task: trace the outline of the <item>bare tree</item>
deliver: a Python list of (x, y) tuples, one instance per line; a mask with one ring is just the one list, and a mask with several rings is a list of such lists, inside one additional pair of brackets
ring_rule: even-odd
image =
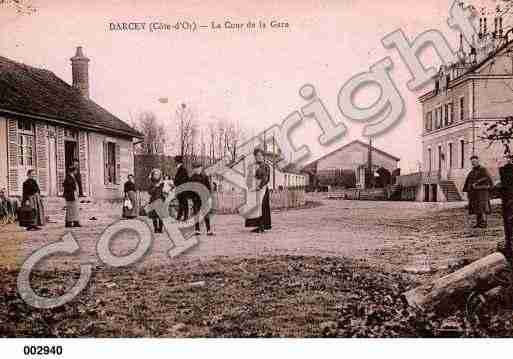
[(195, 115), (192, 109), (185, 104), (181, 104), (176, 111), (176, 120), (178, 128), (178, 134), (179, 153), (184, 159), (188, 156), (193, 156), (196, 149), (195, 150), (194, 142), (196, 141), (197, 133), (197, 127), (195, 119)]
[(158, 123), (157, 119), (154, 113), (146, 111), (139, 114), (136, 119), (132, 119), (132, 127), (140, 131), (144, 136), (144, 140), (135, 150), (135, 154), (163, 154), (167, 143), (167, 137), (165, 129), (163, 125)]

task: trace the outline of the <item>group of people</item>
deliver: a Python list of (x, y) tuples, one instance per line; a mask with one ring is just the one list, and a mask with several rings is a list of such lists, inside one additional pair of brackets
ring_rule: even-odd
[[(22, 201), (21, 206), (18, 211), (18, 219), (20, 226), (24, 227), (29, 231), (33, 231), (40, 230), (47, 222), (47, 218), (45, 212), (45, 207), (41, 196), (41, 192), (36, 179), (35, 169), (30, 169), (27, 173), (27, 178), (24, 182), (22, 188)], [(63, 184), (63, 196), (66, 202), (65, 211), (65, 227), (81, 227), (79, 219), (79, 203), (80, 197), (83, 197), (83, 193), (81, 177), (77, 160), (75, 160), (72, 165), (68, 167), (66, 175)]]
[[(163, 175), (161, 169), (153, 169), (150, 174), (150, 180), (151, 184), (148, 192), (150, 196), (150, 203), (160, 199), (164, 202), (170, 196), (175, 197), (178, 201), (178, 207), (177, 220), (186, 222), (189, 217), (189, 200), (191, 200), (193, 205), (193, 216), (198, 216), (202, 204), (199, 194), (193, 191), (179, 191), (179, 193), (175, 193), (175, 188), (188, 183), (198, 183), (203, 184), (211, 196), (211, 187), (209, 177), (204, 173), (202, 164), (198, 162), (193, 164), (191, 177), (183, 163), (183, 159), (180, 155), (174, 159), (177, 164), (176, 174), (173, 181), (168, 175)], [(154, 210), (148, 215), (152, 218), (155, 233), (162, 233), (163, 229), (163, 224), (162, 220)], [(202, 219), (204, 221), (206, 229), (206, 234), (210, 236), (214, 235), (211, 227), (210, 218), (210, 212), (207, 212)], [(200, 235), (200, 220), (197, 219), (195, 225), (195, 235)], [(125, 186), (126, 199), (130, 199), (130, 195)]]
[[(177, 164), (176, 173), (173, 180), (169, 175), (165, 175), (160, 169), (156, 168), (151, 171), (149, 176), (150, 184), (148, 191), (150, 203), (159, 200), (166, 201), (169, 197), (176, 198), (178, 203), (177, 220), (186, 221), (190, 218), (189, 203), (192, 202), (192, 217), (198, 216), (202, 205), (202, 199), (198, 193), (187, 189), (174, 192), (177, 187), (190, 183), (197, 183), (203, 185), (211, 197), (212, 187), (209, 178), (205, 173), (202, 164), (198, 162), (193, 163), (191, 176), (184, 165), (182, 156), (175, 156), (175, 163)], [(270, 193), (268, 187), (270, 176), (270, 167), (265, 163), (263, 150), (257, 147), (254, 151), (255, 163), (255, 171), (249, 179), (251, 183), (248, 198), (254, 199), (255, 205), (254, 211), (246, 216), (245, 227), (255, 227), (251, 232), (260, 233), (271, 230)], [(129, 175), (124, 187), (123, 217), (128, 219), (137, 217), (141, 211), (140, 205), (137, 195), (137, 190), (133, 175)], [(207, 236), (214, 235), (211, 223), (210, 210), (201, 217), (195, 219), (195, 235), (201, 235), (201, 223), (204, 222)], [(152, 220), (155, 233), (163, 233), (163, 222), (155, 210), (147, 214)]]
[[(160, 169), (153, 169), (149, 176), (151, 185), (148, 191), (151, 202), (160, 199), (164, 201), (170, 196), (177, 199), (178, 203), (177, 220), (186, 222), (189, 218), (189, 202), (192, 202), (193, 216), (198, 216), (202, 205), (200, 195), (194, 191), (188, 190), (175, 192), (176, 187), (189, 183), (197, 183), (203, 185), (211, 196), (212, 188), (209, 178), (205, 173), (202, 164), (198, 162), (193, 164), (190, 176), (181, 156), (177, 156), (175, 160), (177, 167), (174, 180), (168, 175), (164, 175)], [(36, 179), (35, 171), (31, 168), (27, 173), (27, 178), (23, 185), (21, 208), (18, 209), (16, 204), (5, 199), (5, 191), (0, 191), (0, 210), (7, 216), (14, 216), (18, 213), (18, 222), (29, 231), (38, 230), (45, 225), (47, 220), (39, 186)], [(249, 179), (251, 186), (248, 196), (255, 199), (255, 209), (252, 214), (246, 216), (245, 227), (255, 227), (251, 232), (262, 233), (271, 229), (270, 193), (268, 187), (270, 176), (270, 167), (265, 163), (263, 150), (257, 147), (253, 154), (255, 158), (255, 170)], [(63, 196), (66, 202), (65, 209), (65, 227), (81, 227), (79, 216), (80, 212), (80, 199), (83, 195), (81, 176), (78, 161), (74, 161), (72, 165), (68, 167), (63, 184)], [(141, 210), (134, 175), (130, 174), (124, 186), (123, 217), (128, 219), (137, 217), (141, 214)], [(214, 235), (211, 225), (210, 210), (202, 218), (195, 221), (195, 235), (201, 235), (200, 221), (204, 223), (208, 237)], [(153, 210), (149, 215), (152, 219), (155, 233), (163, 233), (163, 221)]]

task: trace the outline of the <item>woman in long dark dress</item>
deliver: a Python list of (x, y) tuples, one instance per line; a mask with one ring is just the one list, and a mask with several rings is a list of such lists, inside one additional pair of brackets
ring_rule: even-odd
[[(150, 196), (150, 203), (151, 203), (159, 199), (165, 201), (165, 195), (163, 190), (164, 184), (162, 177), (162, 172), (158, 169), (153, 169), (150, 174), (150, 178), (151, 186), (148, 192)], [(155, 210), (152, 210), (149, 214), (150, 218), (152, 218), (155, 233), (163, 233), (163, 223), (161, 218), (160, 218)]]
[(130, 206), (123, 205), (123, 218), (127, 218), (129, 219), (137, 217), (139, 214), (139, 205), (138, 201), (137, 190), (134, 179), (134, 175), (130, 174), (127, 181), (124, 185), (124, 199), (130, 201)]
[(79, 186), (78, 182), (76, 178), (77, 170), (73, 165), (68, 170), (68, 174), (66, 175), (65, 180), (63, 184), (64, 190), (64, 197), (66, 201), (65, 227), (81, 227), (79, 220)]
[(32, 216), (32, 221), (31, 221), (25, 225), (28, 230), (40, 230), (39, 226), (44, 226), (46, 223), (46, 218), (45, 214), (44, 207), (40, 194), (40, 190), (37, 182), (35, 179), (35, 171), (31, 169), (27, 173), (27, 180), (23, 183), (22, 194), (22, 202), (26, 207), (30, 207), (34, 212), (35, 216)]
[(270, 167), (264, 162), (264, 153), (262, 149), (256, 148), (253, 153), (256, 161), (256, 166), (254, 178), (256, 183), (255, 189), (260, 195), (256, 197), (261, 201), (257, 204), (261, 206), (261, 214), (259, 217), (246, 219), (245, 224), (246, 227), (257, 227), (251, 231), (257, 233), (262, 233), (266, 230), (270, 230), (271, 227), (270, 191), (269, 193), (268, 185), (270, 178)]

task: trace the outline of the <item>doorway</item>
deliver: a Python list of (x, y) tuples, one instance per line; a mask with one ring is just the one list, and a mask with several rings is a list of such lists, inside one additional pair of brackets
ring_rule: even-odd
[(429, 202), (430, 194), (430, 185), (428, 184), (424, 184), (424, 202)]
[(78, 147), (76, 141), (65, 141), (65, 169), (66, 173), (71, 165), (72, 165), (74, 160), (79, 158), (78, 157)]
[(48, 196), (58, 196), (57, 175), (56, 146), (56, 142), (54, 137), (49, 137), (49, 148), (48, 153), (49, 159), (48, 163), (49, 183)]
[(435, 184), (432, 184), (431, 187), (432, 191), (430, 192), (432, 192), (431, 195), (432, 193), (431, 200), (433, 202), (437, 202), (437, 186), (439, 185)]

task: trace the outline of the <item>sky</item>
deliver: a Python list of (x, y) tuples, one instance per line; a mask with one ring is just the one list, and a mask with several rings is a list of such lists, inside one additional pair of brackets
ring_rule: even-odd
[[(381, 38), (400, 28), (411, 40), (425, 30), (436, 29), (443, 33), (455, 49), (460, 36), (446, 25), (451, 0), (386, 0), (380, 1), (346, 0), (253, 0), (244, 2), (233, 0), (174, 1), (158, 0), (44, 0), (27, 0), (38, 10), (33, 15), (17, 14), (9, 5), (0, 5), (0, 55), (33, 66), (47, 69), (71, 84), (71, 59), (77, 46), (83, 46), (85, 54), (90, 58), (89, 74), (91, 99), (127, 123), (141, 111), (152, 111), (170, 131), (175, 130), (174, 113), (179, 104), (184, 103), (194, 110), (198, 121), (205, 124), (217, 118), (239, 123), (250, 136), (280, 121), (307, 103), (297, 93), (303, 84), (312, 84), (334, 120), (342, 122), (349, 128), (345, 137), (332, 146), (340, 147), (355, 139), (368, 140), (361, 136), (364, 125), (344, 118), (337, 106), (337, 96), (342, 86), (354, 75), (369, 70), (370, 66), (389, 55), (393, 62), (392, 77), (406, 104), (406, 112), (398, 126), (373, 140), (375, 146), (399, 158), (402, 173), (416, 171), (421, 157), (422, 116), (418, 96), (432, 88), (428, 86), (413, 93), (406, 86), (410, 76), (397, 51), (382, 47)], [(260, 21), (288, 23), (288, 27), (247, 30), (203, 28), (196, 31), (111, 31), (109, 23), (138, 22), (159, 22), (172, 24), (183, 20), (209, 26), (214, 21), (224, 27), (225, 22), (243, 23)], [(320, 131), (311, 120), (294, 133), (292, 140), (297, 147), (303, 143), (326, 153), (336, 148), (322, 148), (317, 142)], [(357, 96), (358, 106), (370, 106), (380, 93), (371, 87)], [(426, 66), (439, 66), (440, 62), (433, 50), (428, 48), (420, 55)], [(491, 0), (467, 1), (478, 7), (484, 2), (492, 10), (497, 2)], [(168, 103), (160, 103), (158, 98), (169, 98)]]

